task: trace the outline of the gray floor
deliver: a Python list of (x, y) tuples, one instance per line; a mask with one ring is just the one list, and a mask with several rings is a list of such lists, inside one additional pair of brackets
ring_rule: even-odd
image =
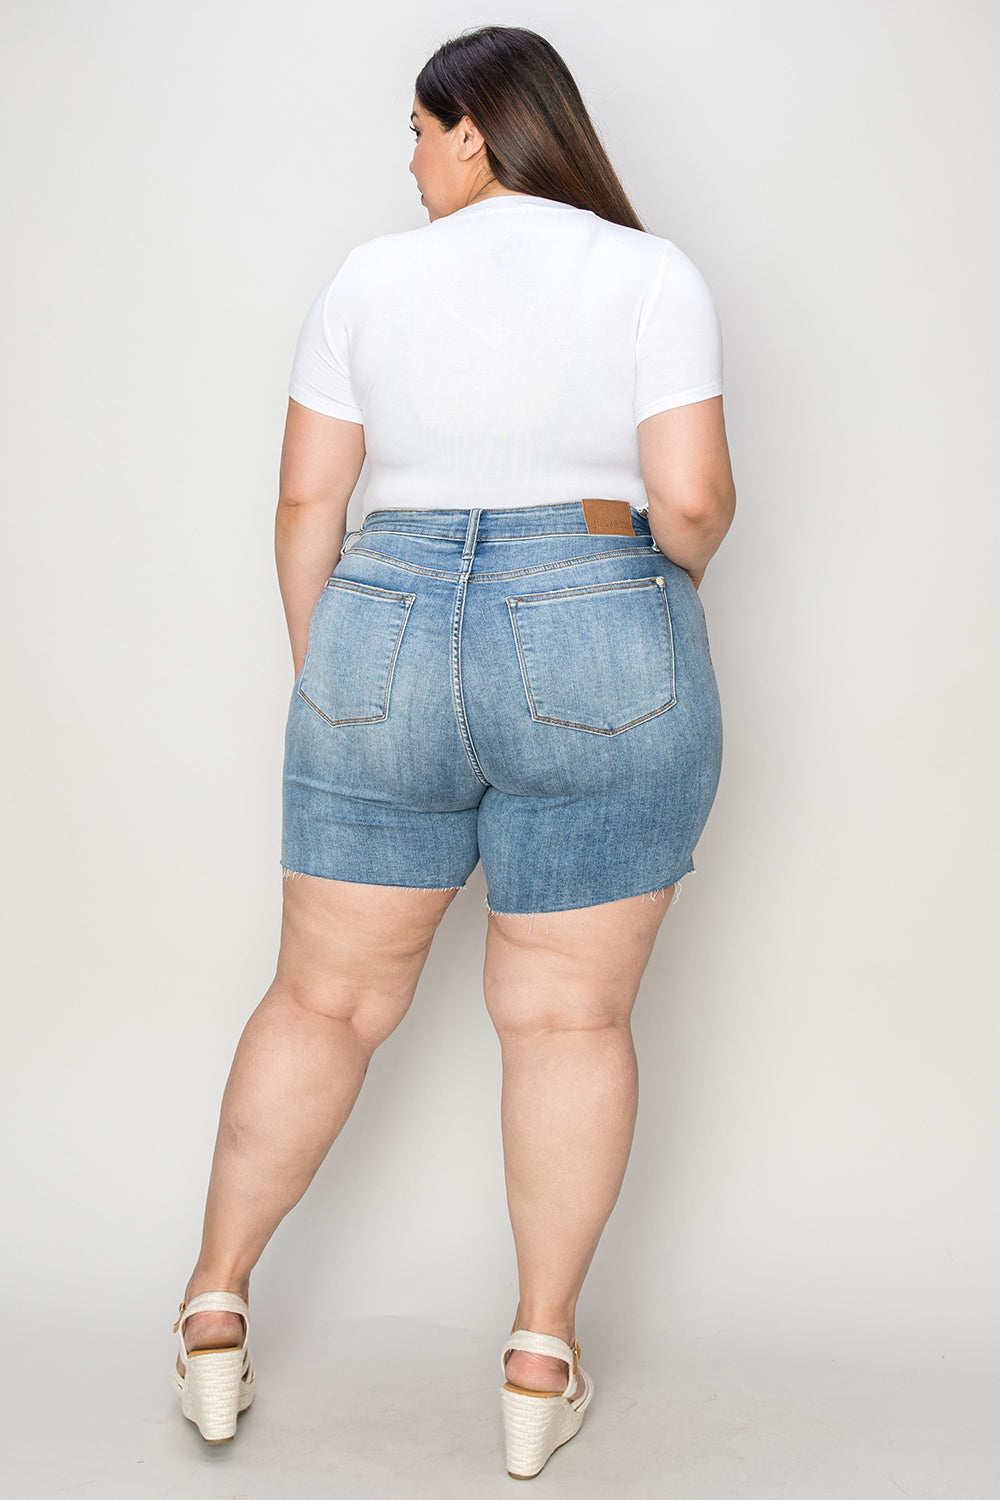
[[(232, 1443), (210, 1448), (181, 1414), (168, 1375), (174, 1340), (136, 1352), (132, 1341), (21, 1339), (7, 1349), (2, 1500), (58, 1495), (61, 1500), (320, 1500), (484, 1499), (524, 1494), (505, 1473), (499, 1414), (498, 1350), (480, 1334), (401, 1318), (314, 1324), (309, 1343), (292, 1335), (254, 1345), (259, 1390)], [(598, 1388), (580, 1434), (555, 1454), (533, 1483), (537, 1492), (589, 1500), (617, 1495), (711, 1500), (999, 1500), (1000, 1448), (997, 1381), (970, 1367), (958, 1372), (941, 1356), (911, 1363), (767, 1362), (707, 1340), (665, 1340), (659, 1366), (621, 1364), (594, 1347), (584, 1361)], [(73, 1376), (79, 1363), (93, 1373)]]

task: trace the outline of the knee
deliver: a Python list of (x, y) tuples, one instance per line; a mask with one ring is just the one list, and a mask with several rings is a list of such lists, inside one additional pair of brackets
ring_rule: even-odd
[(487, 1009), (501, 1043), (514, 1043), (543, 1034), (565, 1032), (592, 1033), (612, 1033), (629, 1029), (633, 999), (611, 994), (574, 995), (534, 994), (522, 992), (516, 993), (493, 993), (486, 996)]
[(329, 980), (325, 982), (300, 978), (276, 981), (271, 990), (279, 1004), (294, 1014), (320, 1017), (348, 1029), (350, 1035), (365, 1051), (372, 1051), (392, 1034), (407, 1012), (413, 994), (409, 992), (394, 992), (365, 983)]

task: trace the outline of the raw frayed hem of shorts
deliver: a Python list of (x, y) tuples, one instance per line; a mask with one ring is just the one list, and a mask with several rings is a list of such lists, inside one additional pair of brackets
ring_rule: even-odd
[[(641, 894), (641, 905), (647, 897), (654, 901), (660, 898), (666, 890), (674, 886), (674, 894), (669, 906), (675, 904), (680, 896), (683, 880), (697, 871), (691, 870), (684, 876), (675, 881)], [(532, 918), (539, 916), (549, 917), (554, 915), (562, 918), (564, 912), (548, 913), (529, 913), (525, 912), (517, 913), (498, 912), (489, 906), (488, 897), (484, 897), (484, 902), (489, 913), (494, 915), (515, 916), (525, 916)]]
[[(281, 865), (282, 881), (298, 878), (313, 879), (328, 879), (329, 877), (318, 876), (307, 872), (300, 872)], [(389, 889), (410, 891), (425, 890), (443, 891), (460, 889), (463, 887), (452, 885), (441, 887), (408, 887), (397, 885), (385, 885), (384, 888)], [(344, 882), (347, 883), (382, 884), (377, 882)]]

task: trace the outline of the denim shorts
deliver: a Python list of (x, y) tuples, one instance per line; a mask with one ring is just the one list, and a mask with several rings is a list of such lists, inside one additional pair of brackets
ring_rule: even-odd
[(722, 721), (703, 608), (688, 574), (656, 548), (645, 513), (617, 501), (633, 535), (591, 529), (581, 500), (507, 508), (375, 509), (346, 537), (336, 566), (313, 608), (304, 662), (292, 688), (284, 744), (281, 863), (284, 873), (411, 888), (461, 888), (482, 858), (489, 910), (500, 913), (555, 913), (662, 890), (695, 869), (691, 856), (713, 805), (721, 770)]

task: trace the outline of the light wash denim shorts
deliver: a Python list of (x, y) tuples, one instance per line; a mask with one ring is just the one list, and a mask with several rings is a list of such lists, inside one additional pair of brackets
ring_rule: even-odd
[(655, 547), (645, 512), (615, 501), (634, 535), (589, 530), (583, 500), (508, 508), (374, 510), (349, 534), (311, 615), (305, 660), (293, 686), (285, 734), (281, 863), (286, 879), (296, 874), (408, 888), (461, 888), (482, 858), (489, 911), (548, 914), (660, 891), (694, 870), (692, 855), (714, 801), (722, 765), (722, 721), (703, 608), (689, 575)]

